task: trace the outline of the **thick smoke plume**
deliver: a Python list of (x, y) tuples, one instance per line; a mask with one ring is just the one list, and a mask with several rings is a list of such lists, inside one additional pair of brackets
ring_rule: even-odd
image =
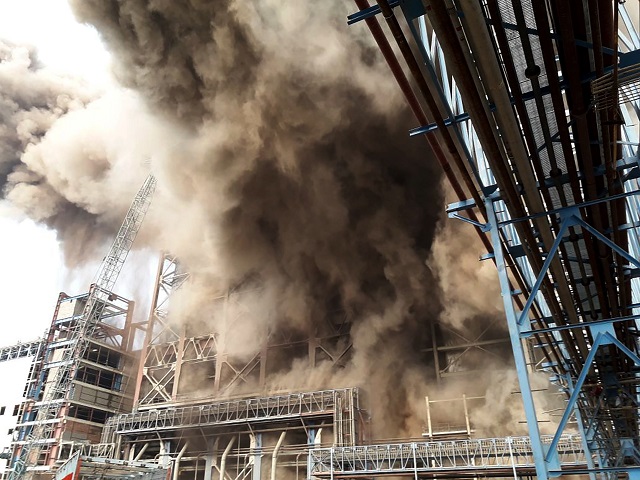
[[(0, 41), (0, 184), (4, 194), (12, 203), (35, 219), (55, 228), (63, 228), (77, 232), (90, 220), (90, 214), (58, 192), (47, 173), (37, 159), (32, 157), (30, 148), (39, 143), (45, 135), (60, 118), (84, 107), (92, 97), (92, 93), (73, 79), (60, 77), (50, 73), (40, 65), (34, 50)], [(83, 168), (94, 168), (93, 164)]]
[[(421, 386), (428, 380), (428, 370), (420, 352), (431, 336), (429, 325), (441, 315), (443, 297), (437, 274), (448, 267), (429, 259), (443, 205), (440, 171), (419, 139), (408, 139), (407, 130), (415, 126), (366, 29), (345, 26), (350, 5), (333, 0), (312, 7), (304, 2), (250, 1), (71, 1), (79, 19), (96, 26), (114, 57), (114, 71), (124, 88), (100, 97), (83, 95), (79, 86), (42, 87), (39, 99), (21, 97), (23, 90), (10, 91), (2, 102), (10, 133), (3, 133), (1, 172), (5, 197), (40, 221), (59, 230), (73, 263), (92, 255), (124, 213), (149, 161), (159, 180), (159, 190), (141, 237), (150, 245), (176, 254), (192, 282), (173, 297), (172, 316), (193, 335), (217, 331), (228, 362), (247, 362), (267, 343), (350, 331), (354, 348), (334, 343), (333, 348), (350, 350), (338, 369), (326, 362), (310, 373), (302, 351), (290, 350), (274, 359), (270, 388), (322, 388), (343, 385), (367, 385), (373, 407), (380, 410), (377, 434), (421, 433), (414, 413), (423, 407)], [(464, 317), (490, 313), (472, 300), (471, 312), (446, 310), (456, 328), (464, 326)], [(23, 59), (21, 75), (36, 79), (44, 73)], [(15, 51), (4, 49), (2, 68), (13, 66)], [(218, 301), (231, 291), (223, 314)], [(201, 376), (196, 385), (207, 390)]]
[[(124, 85), (141, 93), (155, 111), (184, 131), (179, 154), (171, 153), (156, 167), (168, 191), (154, 211), (169, 228), (159, 232), (164, 247), (177, 254), (194, 279), (183, 308), (174, 316), (222, 333), (222, 347), (235, 362), (247, 362), (269, 337), (302, 337), (322, 330), (337, 316), (349, 318), (355, 353), (345, 374), (353, 384), (370, 378), (380, 400), (404, 415), (407, 377), (415, 375), (417, 355), (424, 340), (425, 324), (436, 317), (440, 308), (434, 277), (425, 264), (442, 206), (439, 171), (426, 153), (423, 144), (406, 138), (412, 124), (397, 90), (365, 31), (346, 28), (344, 18), (349, 11), (337, 1), (314, 10), (303, 4), (266, 2), (193, 2), (187, 5), (174, 2), (77, 2), (79, 19), (95, 24), (115, 55), (117, 76)], [(237, 301), (238, 314), (214, 315), (205, 303), (233, 286), (244, 292)], [(291, 373), (281, 387), (305, 386), (308, 375), (301, 371), (296, 380)], [(335, 373), (326, 373), (314, 387), (326, 387)], [(284, 356), (283, 375), (296, 364)]]

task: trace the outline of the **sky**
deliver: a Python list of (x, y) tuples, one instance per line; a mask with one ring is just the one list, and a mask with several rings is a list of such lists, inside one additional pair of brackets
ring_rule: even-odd
[[(29, 341), (42, 335), (50, 321), (59, 291), (76, 294), (89, 287), (78, 285), (78, 277), (91, 279), (84, 271), (77, 276), (64, 270), (60, 249), (54, 233), (13, 212), (9, 206), (0, 204), (0, 249), (4, 254), (4, 274), (0, 276), (0, 323), (3, 327), (0, 337), (0, 347), (23, 341)], [(14, 43), (34, 45), (37, 49), (39, 57), (43, 64), (61, 74), (84, 78), (89, 83), (101, 89), (108, 89), (113, 81), (109, 72), (110, 57), (103, 46), (96, 31), (91, 27), (77, 23), (66, 0), (10, 0), (4, 2), (0, 19), (0, 37)]]
[[(41, 338), (50, 324), (59, 292), (63, 291), (70, 295), (85, 293), (92, 282), (100, 260), (70, 272), (65, 267), (55, 232), (36, 224), (18, 212), (10, 205), (0, 200), (0, 249), (4, 257), (2, 263), (4, 271), (0, 278), (0, 347)], [(0, 37), (13, 43), (31, 45), (37, 48), (39, 60), (47, 67), (62, 75), (80, 77), (100, 91), (114, 87), (115, 83), (110, 73), (110, 56), (104, 48), (96, 31), (91, 27), (77, 23), (66, 0), (4, 0), (0, 17)], [(157, 254), (148, 250), (131, 254), (114, 291), (126, 297), (136, 300), (136, 318), (146, 318), (152, 283), (140, 282), (140, 278), (152, 278), (157, 264)], [(8, 429), (17, 419), (11, 415), (15, 404), (19, 403), (30, 364), (30, 358), (0, 363), (0, 376), (3, 380), (3, 387), (0, 393), (0, 413), (5, 406), (4, 414), (0, 416), (0, 450), (9, 445), (10, 437)], [(0, 461), (0, 475), (4, 467), (4, 461)]]

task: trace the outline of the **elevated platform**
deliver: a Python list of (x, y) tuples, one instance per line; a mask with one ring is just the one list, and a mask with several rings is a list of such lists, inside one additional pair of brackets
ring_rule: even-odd
[(358, 388), (346, 388), (342, 389), (288, 394), (264, 397), (257, 397), (223, 400), (205, 404), (137, 412), (115, 416), (108, 420), (103, 433), (103, 442), (111, 442), (114, 434), (137, 434), (178, 429), (233, 425), (237, 424), (295, 419), (303, 417), (334, 416), (335, 411), (351, 410), (358, 407)]
[[(385, 444), (348, 447), (319, 448), (310, 450), (310, 478), (349, 478), (379, 476), (419, 476), (425, 478), (498, 477), (535, 476), (535, 467), (529, 436), (517, 437)], [(583, 469), (587, 463), (579, 435), (564, 435), (558, 447), (560, 464), (562, 472)], [(552, 436), (542, 438), (547, 444), (551, 442)]]

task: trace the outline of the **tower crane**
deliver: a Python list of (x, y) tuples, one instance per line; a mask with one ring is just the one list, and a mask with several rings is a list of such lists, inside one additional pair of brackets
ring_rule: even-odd
[(54, 378), (48, 380), (43, 399), (39, 402), (34, 425), (27, 436), (16, 457), (12, 469), (7, 478), (13, 480), (29, 478), (32, 473), (29, 467), (36, 465), (46, 443), (57, 428), (57, 420), (64, 412), (66, 401), (73, 397), (74, 379), (80, 360), (84, 356), (89, 344), (88, 340), (92, 335), (109, 299), (113, 287), (118, 277), (151, 202), (157, 181), (153, 175), (149, 175), (135, 197), (107, 255), (103, 260), (98, 270), (95, 283), (91, 286), (81, 318), (69, 328), (67, 339), (71, 347), (64, 350), (63, 356), (55, 363), (58, 368), (50, 370)]

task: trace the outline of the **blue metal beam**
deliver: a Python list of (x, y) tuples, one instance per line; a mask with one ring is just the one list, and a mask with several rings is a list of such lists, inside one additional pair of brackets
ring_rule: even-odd
[[(368, 8), (347, 16), (347, 24), (350, 25), (354, 24), (363, 20), (365, 20), (381, 13), (380, 7), (376, 4)], [(398, 6), (400, 4), (399, 0), (389, 0), (389, 6), (393, 8)]]
[(631, 351), (606, 329), (613, 331), (611, 323), (600, 326), (601, 325), (591, 327), (594, 332), (598, 331), (596, 338), (586, 359), (583, 367), (576, 381), (575, 385), (556, 432), (545, 457), (545, 461), (549, 461), (557, 450), (557, 445), (576, 404), (586, 377), (591, 368), (599, 347), (606, 344), (612, 344), (616, 346), (636, 364), (640, 367), (640, 358)]
[(496, 263), (509, 332), (520, 389), (523, 401), (537, 476), (538, 480), (548, 480), (548, 465), (543, 448), (540, 434), (532, 391), (529, 379), (527, 364), (517, 322), (518, 317), (514, 305), (500, 233), (499, 223), (494, 208), (494, 202), (488, 197), (485, 202)]

